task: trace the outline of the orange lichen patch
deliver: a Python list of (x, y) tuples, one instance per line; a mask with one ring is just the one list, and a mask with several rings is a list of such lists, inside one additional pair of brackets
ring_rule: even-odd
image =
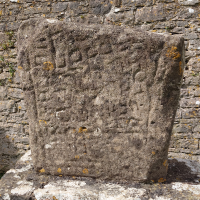
[(166, 56), (169, 57), (173, 58), (174, 60), (179, 58), (181, 56), (179, 52), (177, 52), (177, 47), (173, 46), (167, 50), (167, 52)]
[(62, 175), (59, 175), (59, 177), (62, 177)]
[(152, 32), (157, 32), (157, 30), (152, 30)]
[(167, 160), (165, 160), (163, 164), (166, 168), (167, 165)]
[(45, 123), (46, 124), (48, 123), (44, 120), (39, 120), (39, 124)]
[(78, 133), (82, 133), (87, 131), (88, 130), (84, 127), (80, 127)]
[(18, 105), (18, 109), (21, 109), (23, 107), (19, 106)]
[(44, 62), (43, 65), (44, 65), (43, 69), (45, 70), (49, 70), (47, 71), (52, 70), (54, 69), (52, 68), (54, 68), (52, 63), (48, 61), (49, 62)]
[(90, 138), (90, 135), (86, 133), (87, 134), (85, 134), (87, 138)]
[(71, 177), (74, 179), (76, 179), (76, 177), (74, 176)]
[(156, 152), (152, 151), (152, 154), (155, 155), (155, 153)]
[(77, 155), (76, 154), (75, 158), (78, 159), (81, 157)]
[(6, 134), (6, 138), (9, 138), (8, 134), (7, 136)]
[(77, 131), (74, 129), (71, 131), (74, 133)]
[(110, 4), (113, 4), (113, 1), (110, 1)]
[(162, 178), (161, 177), (158, 181), (158, 183), (161, 183), (166, 181), (166, 179)]
[(53, 196), (53, 200), (59, 200), (54, 196)]
[(150, 181), (154, 183), (156, 181), (152, 180)]
[(84, 170), (82, 171), (84, 174), (88, 174), (88, 169), (84, 168), (86, 169), (82, 169)]
[(39, 170), (40, 173), (44, 173), (45, 171), (44, 167), (43, 169)]
[(183, 74), (182, 63), (180, 60), (179, 65), (179, 74), (182, 75)]
[(18, 69), (24, 69), (20, 66), (18, 66)]
[(57, 172), (60, 173), (61, 173), (62, 169), (61, 171), (61, 168), (58, 168)]

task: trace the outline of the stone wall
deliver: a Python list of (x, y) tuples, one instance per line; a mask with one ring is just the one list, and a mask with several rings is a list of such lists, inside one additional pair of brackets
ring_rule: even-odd
[(175, 156), (199, 160), (200, 158), (199, 142), (200, 136), (200, 108), (199, 110), (200, 101), (199, 79), (200, 65), (200, 5), (198, 0), (156, 0), (115, 0), (111, 1), (107, 0), (78, 0), (74, 1), (68, 0), (0, 0), (0, 96), (0, 171), (5, 171), (13, 166), (18, 158), (29, 149), (28, 134), (29, 136), (28, 123), (20, 82), (20, 68), (16, 63), (16, 59), (17, 53), (16, 48), (16, 33), (22, 21), (30, 18), (41, 17), (90, 24), (92, 23), (105, 24), (113, 24), (117, 26), (126, 26), (138, 28), (149, 31), (183, 35), (185, 39), (186, 57), (186, 62), (181, 95), (180, 107), (177, 112), (171, 144), (169, 151), (171, 156)]

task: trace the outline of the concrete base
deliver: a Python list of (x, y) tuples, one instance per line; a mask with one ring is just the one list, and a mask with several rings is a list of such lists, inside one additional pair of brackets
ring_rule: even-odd
[(28, 151), (18, 162), (15, 168), (10, 170), (4, 175), (0, 181), (0, 199), (5, 200), (80, 200), (143, 200), (151, 200), (190, 199), (200, 199), (200, 186), (199, 182), (200, 172), (200, 163), (182, 159), (170, 159), (167, 180), (162, 183), (142, 184), (144, 183), (123, 183), (109, 182), (87, 178), (75, 177), (50, 176), (36, 173), (33, 168), (30, 151)]

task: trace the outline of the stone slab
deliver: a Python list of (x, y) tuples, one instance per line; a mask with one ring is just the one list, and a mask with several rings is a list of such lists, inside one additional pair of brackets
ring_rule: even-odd
[(35, 172), (31, 157), (31, 153), (29, 150), (17, 163), (14, 169), (10, 169), (3, 177), (0, 181), (0, 200), (74, 200), (80, 199), (85, 200), (176, 200), (185, 199), (198, 200), (200, 196), (200, 187), (199, 183), (200, 171), (200, 164), (197, 162), (184, 159), (169, 159), (169, 168), (166, 183), (150, 183), (152, 184), (136, 183), (132, 183), (130, 184), (126, 182), (120, 184), (116, 182), (101, 181), (86, 177), (84, 178), (78, 177), (56, 176), (46, 175)]
[(46, 174), (57, 175), (84, 176), (107, 180), (150, 181), (164, 181), (167, 173), (167, 156), (172, 127), (178, 103), (184, 62), (184, 43), (182, 37), (149, 33), (122, 27), (76, 24), (57, 21), (53, 19), (46, 20), (42, 19), (33, 19), (22, 24), (18, 33), (18, 68), (23, 69), (22, 82), (30, 124), (30, 139), (33, 161), (36, 171)]

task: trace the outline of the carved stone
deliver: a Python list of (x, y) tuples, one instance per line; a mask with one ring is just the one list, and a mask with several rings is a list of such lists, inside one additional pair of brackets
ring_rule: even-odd
[(85, 176), (104, 179), (138, 181), (152, 180), (162, 182), (165, 178), (167, 171), (167, 156), (172, 127), (178, 102), (184, 62), (184, 45), (183, 38), (139, 31), (127, 28), (110, 26), (67, 23), (54, 20), (34, 19), (21, 24), (18, 35), (18, 64), (22, 69), (23, 86), (30, 124), (30, 139), (33, 161), (36, 170), (41, 173), (56, 175)]
[(120, 7), (122, 3), (122, 0), (114, 0), (114, 4), (116, 7)]

